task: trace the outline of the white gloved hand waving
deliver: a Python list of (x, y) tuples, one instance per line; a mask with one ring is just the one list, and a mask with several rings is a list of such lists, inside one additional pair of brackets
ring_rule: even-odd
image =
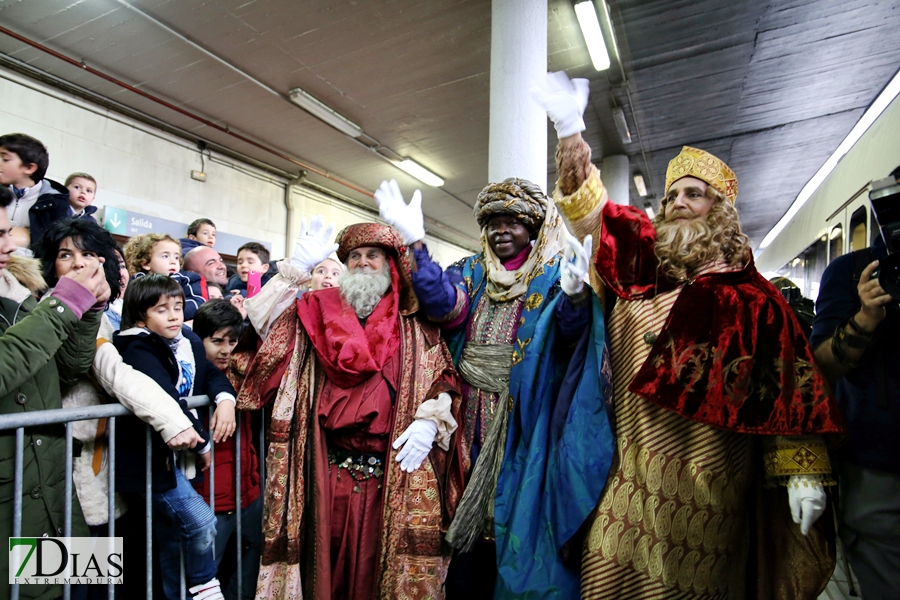
[(560, 271), (560, 286), (568, 296), (576, 296), (583, 290), (585, 278), (588, 271), (590, 257), (592, 256), (592, 236), (588, 235), (584, 239), (583, 245), (575, 236), (566, 231), (567, 245)]
[(331, 242), (334, 225), (325, 226), (324, 217), (317, 215), (311, 218), (307, 227), (306, 218), (301, 219), (300, 231), (291, 260), (293, 266), (310, 274), (315, 266), (327, 258), (338, 249), (338, 244)]
[(585, 79), (574, 79), (570, 80), (564, 72), (553, 72), (547, 74), (544, 86), (536, 85), (531, 88), (532, 95), (537, 103), (547, 112), (548, 116), (554, 124), (559, 140), (584, 131), (586, 127), (583, 118), (583, 114), (587, 105), (589, 93), (589, 81)]
[(423, 239), (425, 235), (424, 224), (424, 218), (421, 206), (421, 192), (417, 189), (413, 194), (409, 204), (406, 204), (397, 181), (393, 179), (389, 181), (383, 181), (374, 195), (379, 207), (379, 212), (382, 219), (397, 230), (401, 235), (404, 244), (409, 245)]
[(826, 505), (826, 498), (824, 489), (820, 483), (813, 478), (804, 475), (796, 476), (790, 477), (787, 488), (791, 513), (794, 522), (800, 525), (801, 532), (804, 536), (808, 535), (810, 529), (823, 513)]
[(437, 424), (429, 419), (415, 419), (409, 426), (393, 443), (393, 449), (403, 448), (397, 453), (396, 461), (401, 463), (401, 470), (410, 473), (418, 469), (431, 450), (438, 430)]

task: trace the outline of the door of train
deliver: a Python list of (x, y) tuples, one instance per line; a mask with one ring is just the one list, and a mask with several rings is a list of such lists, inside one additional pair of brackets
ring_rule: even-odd
[(827, 218), (828, 262), (841, 255), (868, 247), (872, 240), (872, 232), (875, 228), (871, 222), (871, 212), (868, 197), (869, 185), (859, 191), (840, 208)]

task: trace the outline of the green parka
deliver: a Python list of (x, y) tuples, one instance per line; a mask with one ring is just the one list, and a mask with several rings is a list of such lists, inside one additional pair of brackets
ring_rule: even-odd
[[(38, 303), (30, 293), (21, 301), (0, 294), (0, 413), (13, 414), (61, 408), (61, 390), (89, 372), (96, 347), (96, 339), (102, 316), (101, 311), (89, 311), (79, 320), (75, 313), (61, 301), (51, 296)], [(22, 537), (63, 536), (65, 491), (65, 427), (60, 424), (25, 429)], [(5, 579), (8, 570), (8, 538), (12, 535), (15, 450), (15, 430), (0, 431), (0, 541), (6, 549), (0, 548), (0, 571)], [(43, 600), (62, 596), (61, 586), (21, 585), (19, 598)], [(72, 537), (89, 536), (73, 486)], [(10, 586), (5, 581), (0, 586), (0, 599), (10, 597)], [(7, 295), (21, 299), (21, 289)], [(17, 272), (17, 280), (25, 279)], [(32, 263), (27, 269), (37, 268)]]

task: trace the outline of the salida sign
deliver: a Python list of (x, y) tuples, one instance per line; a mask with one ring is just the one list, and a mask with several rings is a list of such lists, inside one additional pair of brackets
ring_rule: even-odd
[(27, 585), (32, 584), (123, 584), (123, 538), (91, 537), (21, 537), (9, 539), (9, 584)]

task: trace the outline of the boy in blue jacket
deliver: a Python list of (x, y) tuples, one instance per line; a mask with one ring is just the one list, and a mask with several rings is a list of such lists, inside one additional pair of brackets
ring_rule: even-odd
[[(207, 394), (219, 405), (211, 424), (215, 440), (220, 441), (234, 432), (234, 391), (224, 374), (207, 360), (203, 342), (184, 326), (184, 295), (180, 285), (174, 280), (162, 274), (150, 274), (130, 282), (124, 298), (121, 331), (114, 336), (114, 343), (125, 362), (153, 379), (177, 401), (203, 439), (202, 447), (195, 448), (202, 470), (208, 468), (210, 452), (209, 436), (192, 410), (188, 410), (183, 397)], [(184, 556), (186, 583), (193, 599), (222, 600), (212, 545), (216, 532), (215, 514), (192, 487), (176, 462), (175, 456), (157, 436), (152, 436), (152, 505), (155, 543), (159, 551), (163, 588), (167, 599), (179, 598), (179, 556)], [(135, 419), (122, 419), (116, 430), (116, 491), (139, 494), (145, 489), (142, 473), (145, 459), (145, 442), (144, 425)]]

